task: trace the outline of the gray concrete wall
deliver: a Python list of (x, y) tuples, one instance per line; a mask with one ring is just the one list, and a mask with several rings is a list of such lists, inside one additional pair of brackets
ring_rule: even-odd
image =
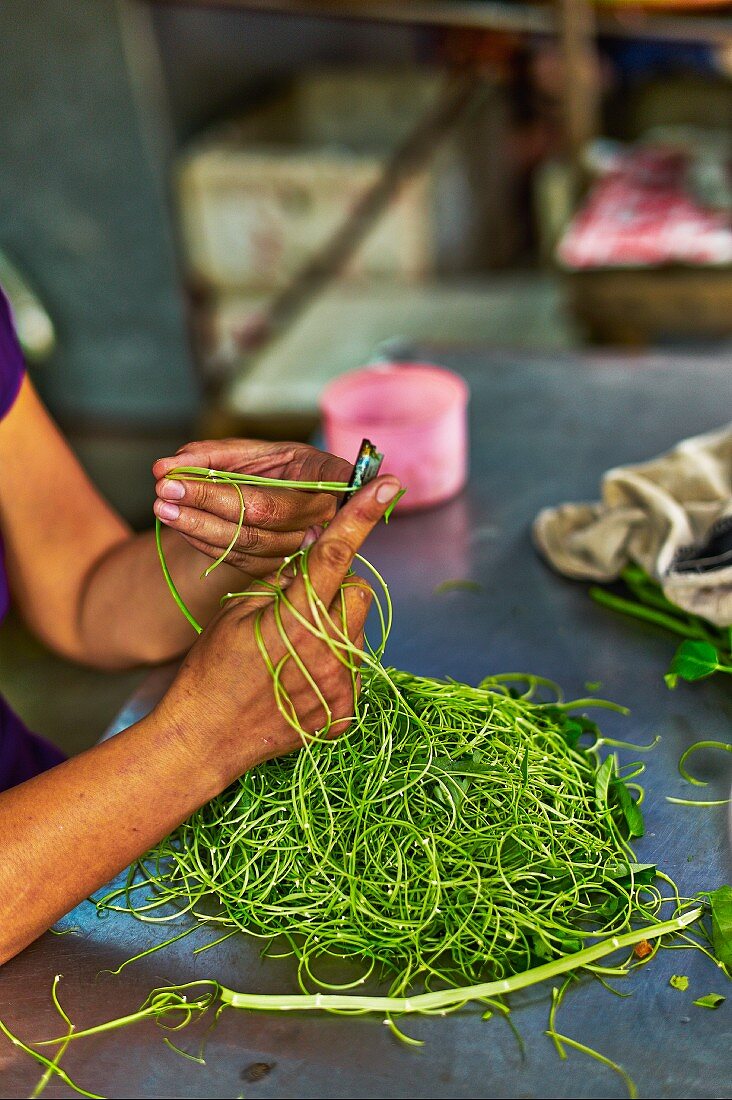
[(33, 373), (52, 410), (67, 421), (89, 420), (133, 424), (185, 423), (191, 419), (198, 404), (197, 386), (190, 358), (165, 198), (160, 189), (155, 153), (146, 142), (124, 57), (120, 10), (113, 0), (49, 0), (29, 5), (26, 0), (4, 0), (0, 8), (0, 244), (32, 280), (58, 327), (59, 343), (54, 358)]

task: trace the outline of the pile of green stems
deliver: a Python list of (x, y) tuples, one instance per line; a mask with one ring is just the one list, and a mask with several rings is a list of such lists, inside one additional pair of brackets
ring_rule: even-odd
[[(571, 711), (602, 700), (562, 703), (550, 682), (520, 674), (492, 677), (477, 686), (420, 677), (385, 667), (382, 660), (392, 614), (387, 587), (374, 570), (382, 635), (377, 649), (356, 650), (342, 624), (331, 619), (309, 582), (307, 550), (287, 564), (302, 574), (309, 594), (311, 628), (362, 683), (349, 732), (338, 740), (327, 740), (328, 724), (317, 737), (301, 731), (303, 750), (253, 769), (199, 811), (132, 869), (125, 887), (99, 900), (99, 908), (129, 909), (142, 919), (166, 922), (187, 911), (203, 922), (263, 938), (270, 953), (296, 955), (302, 991), (353, 988), (372, 976), (390, 979), (390, 996), (403, 996), (418, 987), (500, 979), (581, 949), (588, 937), (611, 936), (629, 929), (632, 918), (657, 921), (662, 899), (656, 886), (634, 882), (634, 856), (625, 835), (622, 807), (614, 792), (622, 782), (616, 762), (600, 770), (599, 733), (593, 723), (574, 721)], [(274, 604), (287, 657), (275, 666), (260, 635), (262, 654), (272, 672), (277, 702), (285, 720), (300, 728), (281, 678), (285, 662), (299, 660), (287, 639), (284, 610), (295, 611), (276, 582), (245, 594), (260, 599), (265, 588)], [(332, 974), (332, 962), (357, 964), (348, 978)], [(554, 694), (547, 702), (535, 697), (546, 690)], [(643, 768), (631, 764), (629, 779)]]
[[(131, 868), (125, 884), (96, 900), (99, 911), (126, 910), (142, 920), (164, 924), (190, 913), (202, 925), (220, 925), (222, 939), (241, 931), (265, 941), (265, 953), (297, 957), (301, 992), (266, 995), (228, 990), (213, 979), (155, 989), (136, 1013), (77, 1031), (51, 991), (67, 1034), (31, 1048), (0, 1022), (5, 1036), (45, 1067), (34, 1096), (56, 1075), (87, 1098), (95, 1095), (75, 1085), (58, 1063), (69, 1042), (150, 1018), (176, 1031), (216, 1004), (253, 1010), (380, 1012), (401, 1039), (394, 1017), (455, 1011), (471, 1000), (507, 1014), (504, 995), (563, 975), (562, 987), (553, 991), (548, 1033), (562, 1058), (567, 1046), (590, 1055), (620, 1073), (633, 1096), (636, 1089), (621, 1066), (555, 1030), (556, 1009), (580, 968), (603, 980), (644, 964), (668, 935), (709, 954), (701, 907), (686, 909), (672, 881), (652, 867), (637, 864), (629, 839), (642, 834), (640, 763), (620, 767), (614, 754), (601, 758), (602, 746), (621, 747), (581, 713), (590, 706), (623, 709), (593, 698), (564, 703), (556, 686), (540, 677), (518, 674), (489, 677), (476, 687), (399, 672), (382, 663), (391, 621), (391, 603), (385, 582), (365, 560), (379, 594), (375, 607), (382, 634), (378, 646), (358, 650), (349, 639), (343, 616), (332, 618), (309, 581), (307, 549), (284, 565), (303, 575), (310, 616), (300, 615), (276, 580), (227, 598), (255, 598), (260, 617), (272, 606), (286, 656), (274, 661), (259, 630), (260, 652), (272, 675), (274, 696), (282, 717), (301, 734), (302, 750), (250, 770)], [(282, 676), (291, 663), (319, 689), (287, 635), (288, 613), (325, 643), (349, 671), (354, 688), (354, 715), (345, 736), (327, 739), (333, 717), (321, 695), (327, 721), (316, 736), (302, 729)], [(189, 467), (168, 475), (235, 484), (242, 505), (236, 535), (211, 570), (227, 556), (245, 519), (244, 485), (342, 492), (348, 487), (334, 483), (291, 483)], [(158, 523), (158, 551), (171, 594), (196, 630), (201, 629), (177, 591), (165, 561)], [(652, 941), (640, 962), (631, 949), (642, 940)], [(388, 979), (387, 995), (362, 986)], [(656, 883), (663, 879), (672, 889), (664, 899)], [(52, 1059), (37, 1048), (56, 1046)], [(189, 935), (189, 927), (160, 946)], [(202, 1063), (166, 1039), (169, 1047)]]

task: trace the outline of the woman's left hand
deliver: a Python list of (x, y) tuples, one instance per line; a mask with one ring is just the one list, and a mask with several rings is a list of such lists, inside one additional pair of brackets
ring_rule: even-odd
[[(236, 439), (189, 443), (172, 457), (160, 459), (153, 465), (153, 474), (157, 480), (154, 513), (165, 525), (181, 533), (194, 548), (215, 560), (224, 552), (235, 534), (241, 511), (240, 498), (235, 486), (219, 481), (172, 480), (168, 475), (177, 467), (192, 466), (289, 480), (347, 482), (353, 466), (341, 459), (301, 443), (274, 443)], [(254, 578), (265, 576), (278, 568), (284, 558), (296, 552), (307, 541), (315, 538), (322, 527), (335, 513), (337, 498), (334, 494), (241, 485), (245, 508), (243, 527), (225, 561)]]

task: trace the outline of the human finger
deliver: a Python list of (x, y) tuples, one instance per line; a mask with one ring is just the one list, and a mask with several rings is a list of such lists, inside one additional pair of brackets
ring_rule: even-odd
[(184, 506), (237, 523), (241, 516), (243, 502), (245, 521), (248, 526), (266, 528), (277, 531), (302, 530), (313, 524), (326, 522), (335, 513), (335, 498), (332, 494), (242, 485), (213, 480), (198, 481), (182, 478), (161, 478), (156, 484), (157, 500), (174, 505), (165, 514), (175, 519), (174, 508)]
[(337, 608), (341, 614), (343, 627), (352, 643), (362, 636), (366, 621), (374, 596), (373, 590), (366, 581), (359, 577), (355, 577), (342, 587), (343, 597), (343, 604), (340, 603), (340, 596), (336, 597), (332, 609)]
[(221, 469), (228, 470), (239, 469), (242, 463), (255, 462), (275, 445), (247, 439), (223, 439), (190, 442), (179, 448), (174, 455), (160, 458), (153, 465), (153, 475), (158, 479), (166, 476), (173, 469), (186, 466), (202, 467), (208, 469)]
[(182, 534), (189, 536), (216, 548), (216, 555), (233, 542), (232, 552), (267, 556), (290, 555), (300, 548), (308, 525), (294, 519), (292, 525), (283, 529), (272, 529), (255, 525), (247, 521), (240, 528), (237, 522), (224, 520), (210, 513), (156, 499), (153, 506), (154, 514), (166, 525)]
[[(271, 557), (266, 557), (237, 554), (233, 556), (228, 556), (221, 564), (236, 569), (241, 573), (243, 579), (240, 586), (236, 580), (232, 582), (234, 586), (245, 587), (249, 581), (260, 578), (276, 571), (283, 566), (283, 557), (287, 559), (290, 555), (279, 555)], [(187, 536), (183, 536), (190, 545), (201, 554), (209, 559), (209, 566), (219, 557), (223, 550), (200, 542)], [(202, 563), (202, 569), (207, 567)]]
[(153, 464), (153, 473), (156, 479), (164, 477), (177, 467), (188, 466), (243, 472), (256, 475), (296, 480), (347, 482), (350, 475), (351, 464), (340, 458), (302, 443), (275, 442), (230, 438), (229, 439), (200, 441), (183, 445), (174, 455), (159, 459)]
[[(353, 560), (367, 536), (380, 520), (400, 490), (400, 485), (396, 478), (387, 476), (378, 478), (357, 492), (336, 515), (332, 522), (310, 549), (308, 560), (309, 579), (320, 600), (328, 607), (334, 599), (349, 570)], [(290, 592), (290, 599), (299, 610), (306, 612), (308, 605), (308, 594), (304, 578), (301, 574), (297, 579)]]

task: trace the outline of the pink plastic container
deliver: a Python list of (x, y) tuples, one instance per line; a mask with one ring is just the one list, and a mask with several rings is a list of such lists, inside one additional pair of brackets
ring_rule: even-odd
[(395, 474), (408, 491), (398, 507), (401, 512), (432, 506), (448, 500), (463, 488), (467, 475), (467, 406), (470, 391), (463, 379), (452, 372), (432, 364), (386, 362), (343, 375), (329, 384), (322, 394), (320, 405), (323, 418), (326, 450), (354, 462), (362, 440), (367, 437), (385, 456), (381, 472)]

